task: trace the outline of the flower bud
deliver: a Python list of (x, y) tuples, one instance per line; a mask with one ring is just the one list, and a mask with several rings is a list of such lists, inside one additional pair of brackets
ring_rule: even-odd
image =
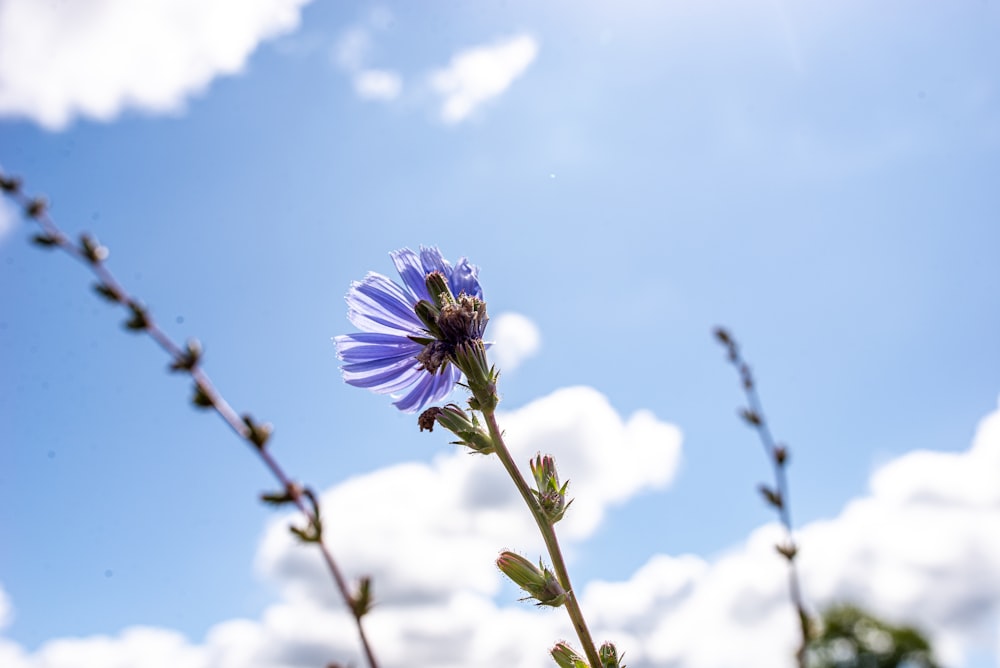
[(449, 404), (443, 407), (432, 407), (423, 412), (417, 421), (421, 431), (425, 429), (432, 431), (435, 422), (451, 432), (459, 438), (454, 444), (467, 446), (476, 452), (483, 454), (491, 454), (494, 450), (494, 444), (492, 438), (480, 425), (474, 413), (468, 414), (455, 404)]
[[(441, 338), (441, 332), (437, 325), (437, 318), (440, 312), (439, 308), (427, 300), (420, 300), (414, 307), (414, 311), (432, 337), (437, 338)], [(425, 344), (434, 339), (413, 339), (420, 343)]]
[(446, 305), (455, 303), (455, 299), (452, 294), (445, 275), (439, 271), (432, 271), (425, 276), (425, 284), (431, 297), (438, 308), (444, 308)]
[(553, 524), (562, 518), (572, 501), (566, 502), (566, 491), (569, 481), (560, 486), (554, 460), (550, 455), (543, 456), (539, 453), (534, 460), (530, 461), (529, 465), (536, 482), (536, 489), (532, 490), (541, 508), (548, 519)]
[(541, 561), (537, 567), (531, 562), (517, 554), (507, 551), (501, 553), (496, 563), (499, 569), (516, 584), (530, 596), (526, 597), (536, 599), (538, 605), (545, 605), (557, 607), (563, 604), (566, 598), (566, 592), (550, 570), (542, 566)]
[(585, 660), (574, 650), (567, 643), (560, 641), (549, 651), (552, 657), (560, 668), (590, 668)]
[(625, 668), (621, 661), (614, 643), (606, 642), (598, 649), (598, 655), (601, 661), (601, 668)]
[(373, 604), (372, 585), (372, 580), (370, 576), (364, 576), (359, 581), (356, 591), (350, 597), (349, 602), (353, 613), (356, 618), (360, 619), (369, 612)]

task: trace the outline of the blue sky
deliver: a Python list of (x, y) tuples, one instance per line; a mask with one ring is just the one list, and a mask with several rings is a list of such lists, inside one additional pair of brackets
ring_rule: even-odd
[[(352, 576), (373, 571), (380, 603), (370, 622), (387, 665), (548, 665), (544, 650), (567, 632), (561, 615), (533, 611), (495, 574), (491, 560), (500, 549), (537, 550), (523, 511), (505, 500), (479, 507), (454, 489), (491, 489), (497, 462), (465, 456), (375, 395), (342, 384), (330, 337), (350, 330), (342, 295), (369, 270), (393, 276), (389, 250), (429, 244), (478, 264), (501, 355), (508, 355), (501, 388), (507, 428), (523, 461), (540, 449), (557, 451), (578, 501), (566, 525), (571, 568), (602, 634), (620, 641), (635, 666), (782, 665), (795, 636), (769, 514), (753, 489), (770, 471), (752, 434), (737, 421), (740, 387), (709, 332), (718, 323), (733, 328), (756, 372), (769, 418), (790, 449), (793, 516), (802, 530), (804, 587), (814, 607), (845, 597), (931, 631), (950, 666), (1000, 666), (1000, 450), (997, 250), (1000, 246), (1000, 46), (1000, 7), (993, 1), (792, 3), (771, 1), (438, 4), (259, 2), (62, 4), (10, 0), (0, 5), (0, 166), (50, 201), (54, 218), (72, 236), (88, 229), (111, 249), (110, 267), (178, 341), (195, 335), (206, 345), (206, 369), (232, 404), (276, 425), (273, 450), (292, 474), (325, 493), (334, 550)], [(286, 519), (254, 501), (273, 482), (218, 419), (188, 407), (188, 383), (164, 372), (166, 361), (148, 340), (120, 331), (122, 315), (93, 296), (84, 268), (25, 243), (32, 230), (6, 205), (0, 212), (0, 414), (5, 432), (0, 457), (0, 657), (11, 666), (138, 665), (260, 666), (357, 659), (355, 642), (310, 555), (286, 542)], [(474, 644), (447, 641), (459, 628)]]

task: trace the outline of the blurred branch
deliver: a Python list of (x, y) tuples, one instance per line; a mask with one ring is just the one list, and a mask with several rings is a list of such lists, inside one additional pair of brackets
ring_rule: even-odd
[(786, 469), (789, 456), (787, 447), (776, 442), (768, 425), (750, 367), (742, 356), (737, 342), (726, 329), (719, 327), (714, 330), (715, 338), (726, 348), (728, 361), (737, 369), (748, 405), (739, 412), (743, 420), (757, 432), (765, 453), (772, 465), (774, 477), (773, 488), (761, 483), (758, 489), (768, 505), (774, 508), (785, 529), (785, 542), (776, 546), (777, 551), (787, 560), (789, 571), (790, 598), (798, 616), (802, 642), (796, 652), (797, 665), (801, 668), (806, 668), (806, 653), (811, 638), (812, 622), (804, 604), (795, 561), (798, 551), (794, 536), (789, 501), (789, 493)]
[(322, 525), (317, 498), (311, 490), (293, 482), (266, 447), (273, 428), (269, 424), (257, 422), (250, 414), (239, 415), (219, 392), (201, 366), (202, 349), (197, 340), (191, 340), (183, 347), (172, 340), (158, 325), (147, 308), (136, 298), (128, 293), (105, 265), (109, 251), (87, 232), (81, 235), (79, 243), (75, 243), (59, 229), (49, 215), (46, 200), (36, 197), (30, 197), (23, 192), (20, 179), (0, 173), (0, 191), (20, 207), (25, 217), (35, 222), (42, 231), (31, 238), (39, 247), (60, 249), (88, 267), (97, 279), (94, 289), (101, 297), (126, 309), (129, 315), (123, 326), (129, 331), (147, 334), (171, 359), (169, 371), (189, 374), (194, 384), (192, 402), (196, 407), (214, 410), (239, 438), (247, 442), (281, 486), (281, 491), (262, 495), (263, 501), (276, 505), (292, 504), (306, 517), (306, 528), (291, 527), (294, 534), (304, 542), (316, 543), (339, 592), (356, 623), (362, 647), (370, 668), (377, 668), (377, 664), (360, 619), (370, 610), (371, 598), (370, 578), (363, 578), (356, 594), (352, 594), (331, 552), (323, 542)]

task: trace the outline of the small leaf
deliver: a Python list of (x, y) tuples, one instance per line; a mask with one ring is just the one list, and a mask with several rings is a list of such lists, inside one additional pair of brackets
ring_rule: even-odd
[(93, 288), (97, 294), (111, 302), (120, 303), (123, 299), (121, 294), (115, 289), (104, 283), (98, 283), (93, 286)]
[(741, 410), (740, 415), (748, 424), (755, 426), (760, 426), (763, 421), (760, 415), (753, 410), (745, 408)]
[(148, 329), (150, 324), (148, 313), (145, 307), (133, 301), (127, 304), (132, 314), (129, 320), (126, 321), (124, 325), (130, 331), (140, 332)]
[(199, 383), (195, 383), (195, 392), (192, 398), (192, 403), (197, 407), (206, 409), (214, 407), (214, 402), (212, 398)]
[(27, 203), (24, 210), (26, 216), (33, 219), (37, 219), (43, 215), (46, 209), (47, 205), (45, 200), (41, 198), (34, 198)]
[(47, 233), (41, 233), (33, 236), (31, 240), (35, 244), (42, 247), (52, 247), (58, 245), (59, 242), (57, 238)]
[(7, 193), (15, 194), (20, 191), (21, 181), (16, 177), (8, 177), (0, 175), (0, 191)]
[(294, 497), (287, 491), (280, 492), (262, 493), (260, 497), (262, 501), (270, 505), (279, 506), (294, 503)]
[(192, 371), (198, 364), (203, 354), (203, 350), (199, 341), (192, 338), (187, 343), (183, 353), (171, 363), (169, 369), (172, 371)]
[(310, 543), (318, 543), (322, 541), (322, 533), (320, 529), (318, 529), (315, 523), (310, 522), (305, 529), (292, 525), (289, 526), (290, 531), (303, 542)]
[(781, 509), (783, 506), (783, 501), (780, 493), (762, 484), (758, 489), (761, 494), (768, 503), (776, 508)]
[(775, 546), (775, 547), (778, 552), (791, 562), (794, 559), (797, 553), (797, 547), (793, 544), (779, 544)]
[(252, 444), (260, 450), (263, 450), (273, 430), (271, 424), (257, 424), (249, 414), (244, 414), (243, 420), (248, 429), (246, 437)]
[(732, 344), (732, 338), (729, 332), (725, 328), (721, 327), (716, 327), (713, 332), (714, 335), (719, 342), (727, 346)]

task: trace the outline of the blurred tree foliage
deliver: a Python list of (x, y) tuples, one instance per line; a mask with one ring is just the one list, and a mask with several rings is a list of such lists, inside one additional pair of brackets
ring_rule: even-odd
[(918, 630), (906, 626), (896, 627), (876, 618), (855, 606), (847, 604), (830, 607), (823, 613), (818, 635), (811, 641), (806, 662), (809, 668), (940, 668), (933, 658), (933, 653), (929, 642)]

